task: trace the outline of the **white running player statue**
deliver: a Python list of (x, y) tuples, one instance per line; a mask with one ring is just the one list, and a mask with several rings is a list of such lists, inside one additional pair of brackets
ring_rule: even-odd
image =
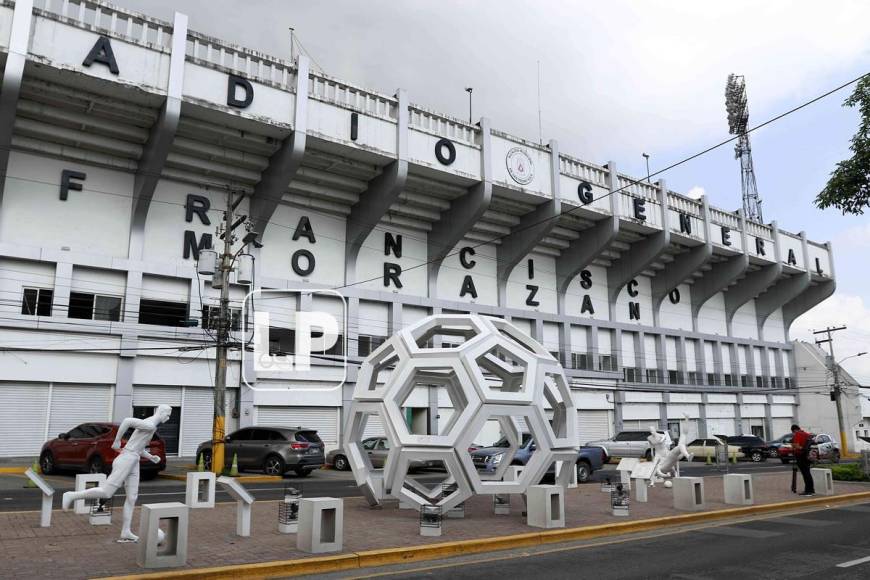
[[(133, 513), (138, 496), (140, 473), (140, 458), (145, 458), (157, 464), (161, 458), (148, 452), (147, 447), (159, 425), (167, 421), (171, 414), (171, 406), (161, 405), (156, 408), (154, 415), (145, 419), (126, 418), (120, 424), (112, 448), (121, 451), (113, 461), (111, 472), (103, 486), (91, 488), (81, 491), (70, 491), (63, 494), (62, 509), (68, 511), (75, 501), (81, 499), (107, 499), (112, 497), (123, 484), (126, 494), (123, 512), (123, 522), (119, 542), (137, 542), (139, 538), (130, 530)], [(130, 428), (135, 429), (125, 446), (121, 448), (122, 437)]]

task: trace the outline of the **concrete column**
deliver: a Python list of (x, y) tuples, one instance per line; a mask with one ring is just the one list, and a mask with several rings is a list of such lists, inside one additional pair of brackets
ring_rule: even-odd
[(662, 392), (662, 401), (659, 405), (660, 413), (660, 428), (664, 431), (666, 431), (668, 427), (668, 417), (667, 406), (670, 402), (670, 392)]
[(633, 340), (635, 348), (635, 366), (642, 375), (643, 376), (642, 381), (646, 382), (646, 375), (645, 346), (642, 332), (633, 332)]
[(767, 347), (761, 347), (761, 373), (763, 377), (767, 379), (768, 385), (770, 388), (772, 382), (770, 378), (772, 376), (769, 361), (769, 352)]
[(734, 386), (739, 386), (741, 381), (739, 369), (739, 357), (735, 343), (727, 343), (726, 346), (729, 350), (731, 363), (729, 371), (736, 380), (736, 385)]
[(685, 336), (676, 336), (676, 343), (677, 370), (682, 378), (680, 382), (684, 384), (688, 383), (688, 368), (686, 358), (686, 351)]
[(777, 377), (779, 377), (780, 383), (779, 388), (784, 388), (784, 383), (785, 371), (782, 359), (782, 349), (773, 349), (775, 353), (775, 372)]
[(559, 338), (559, 359), (564, 368), (572, 368), (571, 364), (572, 354), (573, 352), (571, 336), (572, 332), (570, 322), (558, 322)]
[[(587, 352), (589, 356), (590, 370), (594, 370), (598, 368), (598, 362), (600, 354), (599, 349), (599, 328), (596, 326), (592, 326), (589, 330), (587, 337)], [(615, 343), (617, 346), (621, 344), (621, 330), (616, 330), (613, 334), (612, 341), (620, 341)], [(618, 362), (618, 366), (622, 366), (621, 356), (619, 354), (620, 350), (615, 350)]]
[(756, 369), (754, 353), (754, 347), (750, 345), (747, 348), (747, 373), (750, 379), (750, 383), (749, 388), (756, 388), (756, 378), (755, 378), (758, 373), (758, 369)]
[(739, 435), (743, 434), (742, 417), (743, 393), (737, 393), (737, 402), (735, 408), (735, 433)]
[(696, 345), (695, 351), (696, 359), (696, 372), (702, 385), (706, 384), (706, 380), (707, 368), (705, 352), (705, 342), (700, 339), (694, 341)]
[(402, 302), (393, 302), (389, 304), (390, 311), (389, 312), (389, 327), (390, 335), (394, 334), (400, 330), (403, 326), (402, 317)]
[(64, 262), (57, 262), (56, 266), (54, 292), (53, 298), (52, 315), (56, 317), (68, 318), (71, 286), (73, 269), (72, 263)]
[(768, 440), (776, 436), (773, 432), (772, 416), (771, 407), (773, 403), (773, 397), (770, 393), (766, 395), (765, 413), (765, 433)]
[(136, 351), (131, 349), (137, 346), (136, 335), (122, 335), (121, 344), (122, 349), (119, 356), (114, 394), (112, 420), (118, 422), (133, 415), (133, 385), (134, 369), (136, 361)]
[(654, 336), (656, 351), (656, 362), (659, 375), (659, 379), (661, 383), (668, 383), (668, 371), (666, 347), (666, 336), (663, 334), (655, 334)]
[(699, 406), (699, 419), (698, 432), (699, 438), (705, 438), (709, 436), (709, 433), (707, 427), (707, 418), (706, 409), (708, 398), (706, 393), (701, 393), (701, 402)]
[(713, 346), (714, 368), (712, 372), (714, 373), (715, 377), (716, 386), (723, 386), (723, 366), (721, 352), (721, 342), (717, 340), (713, 342)]
[(617, 390), (613, 392), (614, 398), (614, 414), (615, 432), (619, 432), (623, 430), (623, 406), (625, 402), (625, 395), (624, 391)]

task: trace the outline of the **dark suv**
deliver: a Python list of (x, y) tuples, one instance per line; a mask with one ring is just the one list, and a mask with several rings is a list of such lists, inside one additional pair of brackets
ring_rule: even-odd
[[(316, 431), (300, 427), (294, 428), (258, 426), (238, 430), (225, 437), (225, 464), (229, 467), (235, 455), (239, 470), (260, 470), (269, 475), (283, 476), (288, 470), (293, 470), (299, 476), (305, 476), (324, 465), (324, 446)], [(211, 469), (212, 449), (212, 441), (200, 443), (197, 449), (197, 463), (201, 458), (207, 471)]]
[(770, 455), (770, 446), (762, 439), (756, 436), (748, 435), (740, 435), (726, 437), (726, 441), (729, 446), (735, 446), (739, 448), (744, 457), (748, 458), (754, 462), (761, 462), (766, 460)]

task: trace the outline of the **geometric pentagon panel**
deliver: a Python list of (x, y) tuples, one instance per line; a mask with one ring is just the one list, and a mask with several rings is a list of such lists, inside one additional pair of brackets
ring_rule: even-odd
[(563, 370), (559, 363), (543, 363), (539, 368), (540, 374), (539, 380), (543, 384), (544, 406), (548, 413), (552, 415), (547, 427), (547, 434), (550, 445), (554, 448), (561, 448), (576, 445), (577, 438), (576, 423), (577, 411), (573, 403), (573, 399)]
[[(535, 473), (543, 473), (552, 462), (550, 447), (545, 436), (546, 422), (540, 410), (533, 405), (484, 404), (464, 431), (456, 451), (474, 490), (478, 494), (524, 493), (529, 485), (537, 484), (542, 476), (535, 477)], [(513, 425), (512, 418), (522, 418), (536, 448), (529, 459), (518, 480), (489, 478), (487, 472), (492, 469), (491, 463), (475, 464), (468, 449), (473, 440), (489, 420), (498, 420), (501, 426), (504, 422)], [(507, 447), (497, 466), (503, 476), (512, 462), (514, 449)], [(525, 434), (517, 433), (517, 440), (521, 442)]]
[[(455, 447), (461, 428), (473, 417), (481, 403), (479, 396), (457, 353), (437, 357), (420, 359), (413, 358), (402, 363), (390, 380), (390, 388), (385, 397), (384, 403), (391, 422), (398, 436), (399, 444), (403, 446), (420, 446)], [(446, 391), (454, 410), (450, 419), (443, 427), (443, 433), (436, 435), (411, 433), (402, 411), (412, 394), (427, 397), (424, 404), (428, 407), (428, 389), (434, 386), (437, 391)]]
[[(464, 501), (473, 494), (525, 493), (529, 485), (536, 484), (556, 459), (573, 465), (577, 458), (576, 410), (562, 366), (541, 344), (506, 320), (480, 315), (433, 315), (396, 333), (362, 362), (341, 441), (358, 485), (379, 490), (417, 505), (440, 505), (444, 511)], [(444, 392), (452, 405), (452, 413), (444, 424), (437, 425), (435, 433), (413, 431), (411, 423), (422, 427), (405, 408), (429, 407), (434, 387), (435, 399)], [(361, 444), (368, 418), (377, 415), (384, 428), (390, 448), (382, 468), (376, 470)], [(489, 420), (497, 423), (505, 452), (477, 467), (468, 450)], [(517, 481), (503, 481), (524, 437), (520, 423), (533, 439), (536, 447)], [(442, 464), (447, 471), (445, 480), (432, 488), (408, 476), (410, 470), (421, 464)], [(444, 497), (444, 486), (449, 482), (453, 491)], [(434, 421), (424, 427), (430, 430)]]

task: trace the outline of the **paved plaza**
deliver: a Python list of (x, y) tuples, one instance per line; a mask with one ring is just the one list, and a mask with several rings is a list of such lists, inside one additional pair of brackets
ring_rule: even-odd
[[(136, 564), (136, 545), (115, 543), (119, 533), (120, 510), (116, 508), (113, 525), (96, 527), (89, 525), (87, 516), (55, 511), (50, 529), (39, 528), (39, 512), (0, 512), (0, 566), (4, 578), (62, 577), (72, 579), (144, 572)], [(536, 531), (525, 524), (521, 496), (513, 496), (511, 515), (493, 516), (491, 496), (478, 496), (467, 502), (465, 519), (444, 519), (444, 535), (438, 539), (419, 536), (417, 511), (398, 509), (395, 502), (389, 502), (381, 509), (371, 509), (361, 497), (345, 497), (344, 552), (351, 552), (507, 535)], [(277, 529), (278, 505), (275, 500), (255, 502), (251, 537), (241, 538), (235, 535), (235, 506), (226, 502), (213, 509), (192, 510), (188, 567), (206, 567), (303, 558), (309, 555), (296, 550), (295, 536), (280, 534)], [(601, 492), (599, 484), (593, 483), (566, 490), (566, 526), (577, 527), (680, 514), (672, 507), (672, 491), (660, 486), (650, 489), (648, 504), (632, 502), (630, 518), (615, 518), (610, 514), (609, 495)], [(789, 490), (791, 473), (779, 472), (753, 476), (756, 505), (798, 499)], [(721, 476), (704, 477), (708, 510), (725, 509)], [(868, 484), (835, 482), (835, 494), (870, 491)], [(138, 529), (138, 507), (133, 529)]]

